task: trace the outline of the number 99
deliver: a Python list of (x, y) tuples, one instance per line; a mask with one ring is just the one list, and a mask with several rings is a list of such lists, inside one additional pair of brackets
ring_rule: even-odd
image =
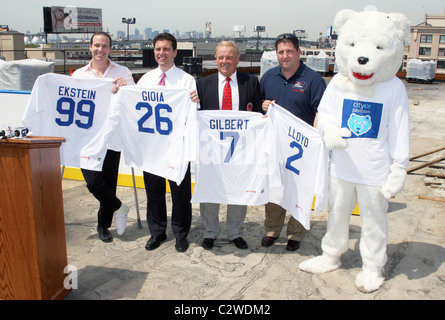
[[(74, 123), (80, 128), (86, 129), (90, 128), (93, 124), (95, 108), (94, 102), (90, 100), (80, 100), (77, 104), (77, 109), (75, 101), (71, 98), (67, 97), (61, 97), (57, 102), (56, 110), (62, 115), (66, 115), (65, 120), (56, 117), (55, 122), (60, 126), (69, 126)], [(86, 117), (86, 121), (82, 121), (82, 119), (78, 119), (74, 121), (75, 112), (82, 117)]]

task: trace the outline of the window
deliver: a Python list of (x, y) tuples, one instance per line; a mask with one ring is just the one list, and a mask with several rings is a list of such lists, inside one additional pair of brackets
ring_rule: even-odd
[(440, 43), (445, 43), (445, 35), (440, 35)]
[(419, 55), (426, 56), (430, 56), (431, 54), (431, 48), (424, 47), (420, 47), (419, 50)]
[(431, 35), (421, 35), (420, 42), (423, 43), (432, 43), (432, 40), (433, 36)]
[(439, 48), (438, 55), (440, 57), (444, 57), (445, 55), (445, 48)]
[(440, 69), (445, 69), (445, 61), (438, 61), (437, 64), (437, 68)]

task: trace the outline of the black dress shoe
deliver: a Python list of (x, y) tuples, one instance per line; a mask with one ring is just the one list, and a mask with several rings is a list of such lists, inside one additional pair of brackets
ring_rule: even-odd
[(178, 252), (184, 252), (188, 249), (189, 245), (189, 244), (186, 238), (177, 238), (176, 241), (175, 247)]
[(108, 229), (109, 228), (101, 227), (97, 227), (97, 230), (99, 234), (100, 239), (104, 242), (112, 242), (112, 236)]
[(268, 247), (272, 246), (275, 241), (278, 238), (276, 238), (269, 236), (264, 236), (261, 242), (261, 245), (264, 247)]
[(208, 238), (204, 238), (202, 243), (202, 247), (207, 250), (209, 250), (213, 248), (214, 244), (214, 239)]
[(233, 240), (232, 240), (237, 248), (242, 249), (247, 249), (248, 247), (247, 242), (241, 237), (239, 237), (237, 238)]
[(167, 238), (165, 234), (157, 236), (151, 236), (149, 240), (148, 240), (146, 244), (145, 249), (150, 251), (155, 249), (159, 247), (162, 242), (166, 240), (166, 238)]
[(299, 249), (300, 245), (300, 241), (292, 240), (288, 240), (287, 244), (286, 249), (290, 251), (297, 251), (295, 250)]

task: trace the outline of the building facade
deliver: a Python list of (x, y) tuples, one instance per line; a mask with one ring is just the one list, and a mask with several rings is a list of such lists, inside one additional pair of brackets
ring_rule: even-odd
[(417, 25), (410, 28), (410, 47), (408, 55), (408, 59), (419, 59), (425, 61), (434, 61), (436, 64), (436, 74), (445, 74), (445, 14), (425, 14), (425, 21)]
[(0, 56), (3, 60), (10, 61), (24, 59), (26, 59), (25, 49), (24, 42), (24, 34), (15, 32), (2, 32), (0, 35)]

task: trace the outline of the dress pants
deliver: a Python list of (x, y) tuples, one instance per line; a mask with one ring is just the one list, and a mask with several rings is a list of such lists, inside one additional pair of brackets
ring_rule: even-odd
[[(280, 234), (283, 227), (286, 214), (286, 210), (280, 206), (274, 203), (267, 203), (265, 206), (265, 228), (266, 236), (270, 236), (275, 238), (279, 237)], [(302, 241), (305, 236), (307, 231), (298, 220), (297, 220), (291, 215), (287, 224), (287, 228), (286, 233), (288, 240)]]
[[(200, 214), (203, 222), (204, 228), (204, 238), (216, 239), (219, 234), (220, 230), (219, 221), (219, 213), (220, 205), (216, 203), (200, 203)], [(246, 205), (227, 205), (227, 216), (226, 220), (227, 234), (228, 239), (231, 241), (239, 237), (242, 237), (243, 233), (242, 231), (245, 218), (246, 217), (247, 207)]]
[(103, 165), (102, 171), (94, 171), (85, 169), (81, 169), (83, 175), (87, 185), (88, 190), (92, 193), (95, 198), (99, 201), (100, 205), (98, 213), (98, 227), (102, 227), (107, 228), (111, 227), (114, 212), (119, 209), (122, 203), (116, 196), (117, 183), (120, 158), (120, 153), (112, 150), (107, 150)]
[[(147, 221), (150, 232), (152, 236), (159, 236), (166, 233), (167, 221), (166, 192), (166, 179), (162, 177), (146, 172), (143, 172), (145, 187), (147, 198)], [(173, 233), (176, 238), (186, 238), (190, 230), (192, 217), (192, 206), (190, 202), (191, 198), (191, 181), (190, 164), (184, 178), (180, 185), (174, 182), (169, 180), (172, 200), (172, 208), (171, 225)]]

